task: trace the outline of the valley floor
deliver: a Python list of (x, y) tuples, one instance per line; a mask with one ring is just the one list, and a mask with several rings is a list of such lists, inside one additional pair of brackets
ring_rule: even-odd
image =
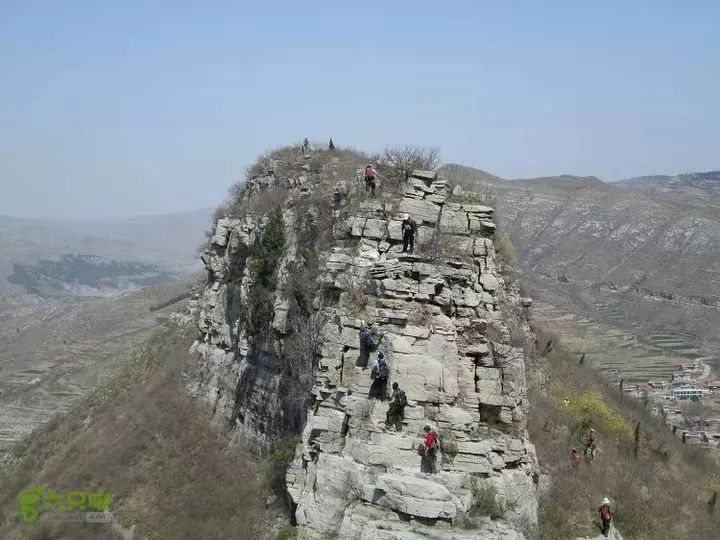
[(32, 295), (22, 295), (0, 299), (0, 453), (27, 435), (36, 427), (48, 421), (53, 415), (66, 413), (78, 400), (107, 381), (117, 368), (123, 364), (180, 303), (172, 301), (188, 293), (197, 281), (189, 278), (168, 285), (147, 289), (121, 297), (86, 299), (45, 299)]

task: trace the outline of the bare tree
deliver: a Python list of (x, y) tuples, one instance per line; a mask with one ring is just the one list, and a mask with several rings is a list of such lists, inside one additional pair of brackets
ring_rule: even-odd
[(388, 179), (397, 183), (403, 182), (408, 180), (413, 170), (434, 170), (440, 164), (439, 147), (423, 147), (404, 145), (406, 146), (398, 146), (386, 147), (382, 156), (380, 164), (381, 173)]
[(286, 367), (300, 379), (311, 379), (315, 376), (317, 369), (317, 362), (320, 356), (323, 342), (323, 330), (328, 318), (324, 310), (324, 291), (320, 290), (317, 297), (319, 299), (317, 309), (306, 315), (293, 317), (289, 322), (293, 332), (288, 344), (289, 345), (284, 358)]

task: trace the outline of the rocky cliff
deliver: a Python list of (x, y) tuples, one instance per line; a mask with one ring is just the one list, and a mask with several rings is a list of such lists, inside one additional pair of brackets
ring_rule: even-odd
[[(256, 202), (281, 189), (288, 195), (273, 210), (220, 219), (203, 258), (208, 271), (208, 285), (194, 304), (201, 336), (192, 347), (193, 363), (186, 380), (191, 393), (211, 402), (216, 422), (230, 422), (238, 438), (272, 445), (287, 433), (303, 432), (286, 480), (298, 525), (308, 538), (338, 535), (344, 538), (521, 538), (536, 523), (535, 456), (526, 431), (525, 353), (520, 346), (528, 331), (519, 297), (500, 275), (501, 260), (495, 252), (493, 210), (467, 194), (453, 200), (444, 180), (433, 173), (419, 171), (395, 193), (370, 201), (338, 177), (339, 158), (332, 158), (315, 174), (307, 163), (293, 174), (272, 160), (249, 180), (240, 197)], [(388, 403), (368, 398), (371, 368), (382, 351), (391, 367), (389, 383), (398, 382), (409, 400), (401, 432), (384, 426)], [(437, 474), (421, 472), (420, 434), (427, 423), (439, 432), (441, 447)], [(359, 332), (364, 323), (372, 323), (380, 342), (366, 366), (359, 356)], [(409, 213), (419, 225), (415, 254), (402, 253), (401, 216)]]

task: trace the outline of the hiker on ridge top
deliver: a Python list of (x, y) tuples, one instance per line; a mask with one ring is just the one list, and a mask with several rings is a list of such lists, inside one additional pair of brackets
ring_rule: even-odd
[(387, 396), (387, 383), (390, 370), (382, 352), (378, 352), (378, 360), (371, 372), (371, 378), (373, 381), (370, 388), (369, 397), (372, 398), (378, 398), (383, 402)]
[(364, 171), (364, 175), (366, 190), (371, 192), (371, 197), (375, 197), (376, 179), (377, 173), (372, 164), (370, 163), (366, 165)]
[(304, 155), (308, 154), (310, 149), (309, 142), (307, 138), (304, 138), (302, 145), (302, 151)]
[(414, 249), (414, 241), (417, 230), (417, 225), (415, 221), (411, 218), (409, 214), (403, 214), (403, 220), (401, 226), (403, 241), (403, 252), (407, 252), (409, 246), (410, 253), (413, 253)]

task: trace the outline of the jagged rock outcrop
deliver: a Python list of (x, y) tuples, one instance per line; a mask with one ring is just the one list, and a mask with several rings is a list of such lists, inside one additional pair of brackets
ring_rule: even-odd
[[(512, 345), (507, 321), (513, 321), (512, 332), (527, 332), (521, 298), (507, 287), (499, 272), (493, 240), (493, 209), (475, 201), (454, 202), (443, 179), (431, 172), (415, 171), (402, 197), (348, 203), (348, 189), (341, 185), (334, 193), (332, 241), (319, 249), (312, 319), (317, 325), (318, 344), (308, 385), (302, 441), (287, 474), (287, 486), (302, 533), (309, 538), (337, 535), (344, 538), (521, 538), (536, 522), (537, 501), (534, 480), (536, 460), (525, 429), (527, 411), (524, 349)], [(193, 346), (194, 364), (187, 383), (192, 393), (213, 402), (215, 418), (233, 422), (237, 433), (272, 443), (284, 430), (286, 415), (283, 367), (289, 364), (287, 343), (297, 325), (289, 325), (288, 281), (299, 258), (299, 206), (287, 204), (281, 217), (288, 240), (276, 262), (277, 278), (272, 289), (271, 339), (259, 340), (249, 334), (245, 310), (231, 307), (248, 302), (254, 282), (253, 246), (269, 226), (269, 216), (220, 220), (204, 258), (209, 273), (209, 284), (196, 303), (201, 337)], [(368, 398), (371, 368), (382, 350), (391, 368), (389, 383), (398, 382), (408, 397), (402, 431), (388, 430), (384, 424), (388, 403)], [(421, 429), (428, 423), (439, 432), (442, 447), (437, 474), (421, 473)], [(367, 366), (359, 360), (359, 331), (369, 321), (381, 339)], [(403, 253), (400, 226), (403, 213), (412, 214), (418, 225), (415, 254)], [(479, 493), (489, 494), (504, 511), (503, 519), (484, 517)]]

